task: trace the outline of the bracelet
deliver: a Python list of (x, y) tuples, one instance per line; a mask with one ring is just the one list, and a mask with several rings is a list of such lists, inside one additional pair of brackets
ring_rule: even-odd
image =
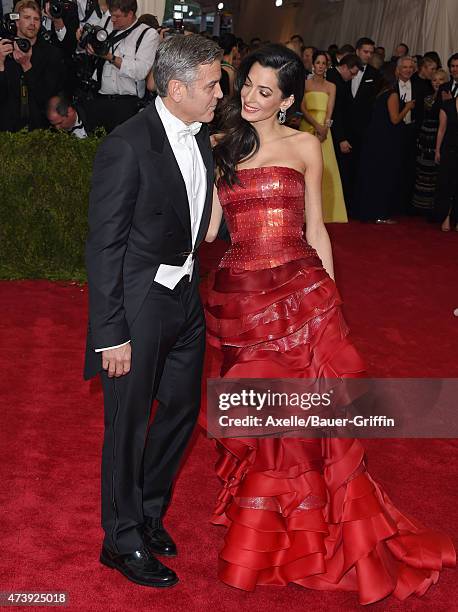
[(331, 119), (329, 119), (325, 121), (324, 125), (329, 128), (331, 128), (333, 124), (333, 120)]

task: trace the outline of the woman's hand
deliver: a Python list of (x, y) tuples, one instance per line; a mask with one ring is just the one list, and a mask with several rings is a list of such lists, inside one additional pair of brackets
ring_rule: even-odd
[(326, 140), (328, 131), (328, 127), (320, 125), (321, 126), (317, 126), (316, 131), (315, 129), (316, 135), (320, 141), (320, 142), (324, 142)]
[(441, 155), (440, 150), (437, 150), (436, 148), (435, 153), (435, 158), (434, 156), (435, 162), (436, 164), (440, 164), (441, 160)]

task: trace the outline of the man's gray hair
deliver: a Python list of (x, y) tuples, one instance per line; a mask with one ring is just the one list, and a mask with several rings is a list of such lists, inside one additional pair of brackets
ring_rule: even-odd
[(396, 66), (399, 67), (406, 61), (411, 61), (409, 62), (415, 63), (415, 61), (413, 57), (409, 56), (403, 56), (397, 59)]
[(170, 81), (175, 79), (189, 85), (196, 81), (199, 66), (205, 64), (211, 64), (215, 61), (222, 59), (223, 52), (216, 42), (197, 34), (190, 35), (175, 35), (166, 39), (158, 46), (153, 67), (153, 75), (158, 95), (165, 98), (168, 94), (168, 86)]

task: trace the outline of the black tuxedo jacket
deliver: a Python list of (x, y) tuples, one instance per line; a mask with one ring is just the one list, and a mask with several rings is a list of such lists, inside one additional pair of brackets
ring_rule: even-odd
[[(415, 106), (411, 112), (412, 123), (413, 121), (417, 130), (420, 129), (424, 113), (424, 108), (425, 86), (423, 82), (418, 79), (411, 78), (411, 82), (412, 94), (412, 99), (416, 101)], [(405, 105), (405, 103), (402, 99), (399, 86), (399, 80), (396, 86), (396, 90), (400, 98), (400, 110), (402, 111)]]
[[(89, 231), (86, 248), (86, 262), (89, 292), (89, 320), (84, 378), (89, 378), (101, 371), (101, 353), (95, 353), (94, 349), (118, 345), (130, 340), (129, 328), (137, 315), (148, 292), (160, 264), (182, 266), (192, 250), (190, 213), (185, 184), (154, 103), (117, 128), (103, 141), (96, 155), (89, 205)], [(204, 124), (196, 138), (207, 172), (207, 194), (194, 252), (205, 237), (210, 219), (214, 177), (213, 161), (208, 128)]]
[(58, 39), (54, 24), (54, 22), (51, 23), (50, 38), (50, 43), (61, 49), (65, 56), (70, 59), (75, 50), (77, 45), (76, 32), (79, 27), (79, 22), (77, 4), (70, 4), (69, 8), (63, 14), (62, 18), (66, 29), (66, 33), (62, 41)]
[(337, 149), (338, 144), (346, 140), (350, 141), (350, 137), (351, 127), (350, 123), (351, 101), (351, 96), (350, 83), (345, 81), (335, 67), (327, 71), (326, 79), (336, 85), (336, 96), (334, 109), (332, 118), (333, 122), (332, 129), (332, 136)]
[(376, 97), (380, 80), (380, 72), (368, 64), (363, 75), (355, 97), (351, 95), (351, 83), (350, 81), (351, 109), (351, 135), (350, 142), (354, 144), (361, 141), (364, 134), (371, 120)]

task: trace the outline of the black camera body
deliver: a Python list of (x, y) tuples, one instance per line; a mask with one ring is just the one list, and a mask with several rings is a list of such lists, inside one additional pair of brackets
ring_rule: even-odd
[(75, 7), (75, 2), (72, 0), (50, 0), (49, 11), (51, 17), (56, 18), (62, 18), (63, 14), (68, 11)]
[(83, 27), (79, 44), (80, 49), (86, 49), (88, 45), (91, 45), (96, 55), (101, 56), (106, 55), (109, 50), (109, 44), (107, 43), (108, 33), (103, 27), (86, 23)]
[(31, 44), (29, 40), (25, 38), (17, 37), (17, 27), (16, 22), (20, 17), (18, 13), (9, 13), (4, 16), (3, 20), (0, 20), (0, 39), (5, 39), (9, 40), (13, 43), (16, 43), (18, 47), (22, 52), (26, 53), (31, 49)]

